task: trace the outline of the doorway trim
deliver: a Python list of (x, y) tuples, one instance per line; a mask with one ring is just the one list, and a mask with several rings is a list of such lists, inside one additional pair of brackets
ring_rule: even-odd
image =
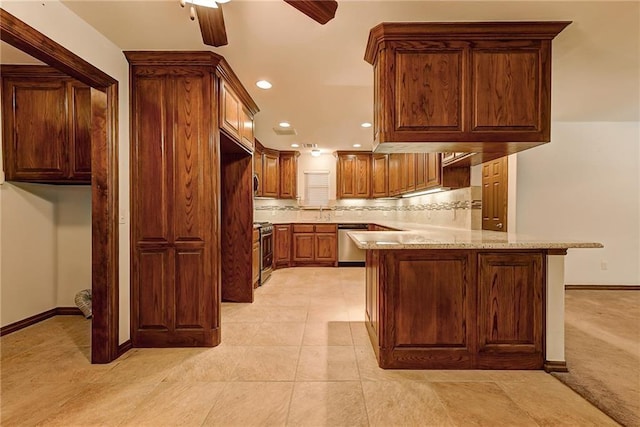
[(103, 108), (96, 126), (92, 123), (92, 148), (91, 152), (92, 182), (92, 305), (93, 315), (91, 337), (91, 363), (109, 363), (119, 356), (118, 346), (119, 336), (118, 275), (119, 271), (118, 258), (118, 87), (118, 81), (11, 14), (0, 8), (0, 39), (41, 61), (106, 94), (106, 110)]

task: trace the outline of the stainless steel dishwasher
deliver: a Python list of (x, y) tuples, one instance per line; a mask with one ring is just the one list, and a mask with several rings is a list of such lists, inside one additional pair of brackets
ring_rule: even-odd
[(368, 230), (368, 224), (338, 224), (338, 266), (365, 266), (365, 258), (366, 252), (356, 246), (355, 242), (346, 234), (351, 231), (364, 231)]

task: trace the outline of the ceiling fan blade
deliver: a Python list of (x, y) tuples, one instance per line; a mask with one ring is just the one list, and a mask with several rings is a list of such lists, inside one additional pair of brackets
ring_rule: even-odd
[(217, 47), (223, 46), (228, 44), (226, 31), (222, 9), (221, 7), (215, 8), (206, 7), (195, 5), (196, 10), (204, 44)]
[(333, 0), (283, 0), (287, 3), (321, 24), (325, 24), (334, 18), (338, 5), (337, 1)]

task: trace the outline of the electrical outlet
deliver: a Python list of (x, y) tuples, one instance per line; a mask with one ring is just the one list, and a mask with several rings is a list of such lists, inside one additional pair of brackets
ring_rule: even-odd
[(608, 262), (604, 260), (602, 260), (601, 263), (600, 268), (601, 266), (601, 270), (608, 270)]
[(276, 210), (271, 210), (271, 215), (274, 216), (276, 215)]
[(362, 215), (362, 211), (356, 211), (356, 215), (359, 217), (363, 216)]

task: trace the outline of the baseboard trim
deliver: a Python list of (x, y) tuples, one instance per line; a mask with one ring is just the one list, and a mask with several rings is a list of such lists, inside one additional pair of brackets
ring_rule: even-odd
[(128, 351), (133, 348), (132, 345), (132, 341), (129, 339), (118, 346), (118, 349), (117, 358), (121, 356)]
[(565, 285), (565, 290), (640, 290), (640, 285), (588, 285), (570, 284)]
[(569, 372), (565, 361), (545, 361), (544, 365), (544, 369), (547, 373), (556, 372)]
[(83, 315), (82, 311), (77, 307), (58, 307), (54, 310), (56, 310), (55, 315)]
[(76, 307), (57, 307), (52, 309), (51, 309), (10, 324), (0, 328), (0, 337), (17, 331), (41, 322), (57, 315), (82, 315), (82, 312)]

